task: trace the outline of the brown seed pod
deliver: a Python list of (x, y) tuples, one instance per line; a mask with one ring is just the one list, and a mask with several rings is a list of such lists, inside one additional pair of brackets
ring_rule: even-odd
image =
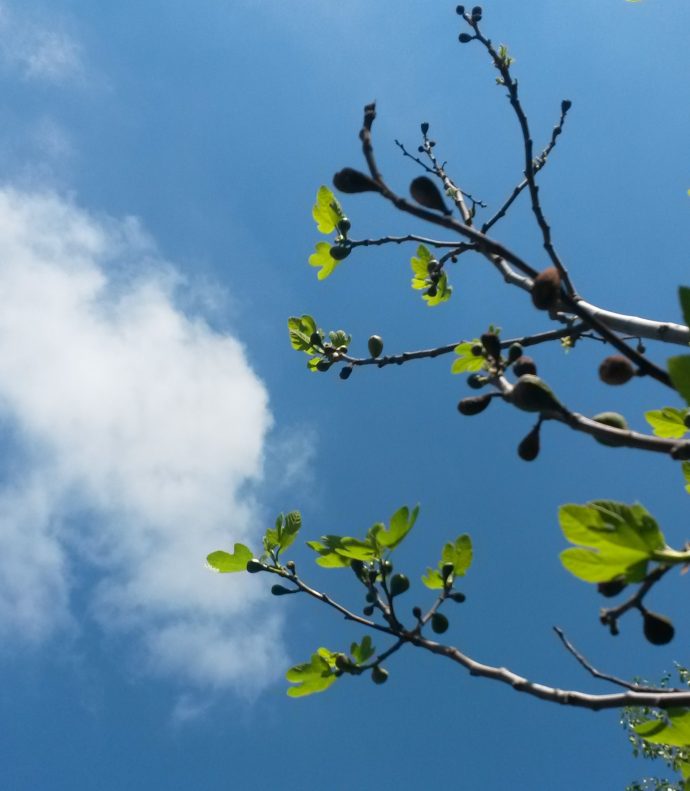
[(333, 184), (340, 192), (352, 194), (370, 191), (379, 192), (380, 190), (375, 181), (365, 174), (352, 168), (344, 168), (336, 173), (333, 178)]
[(543, 310), (548, 310), (556, 307), (560, 299), (561, 287), (561, 279), (558, 271), (555, 267), (551, 267), (544, 270), (535, 277), (532, 288), (531, 295), (534, 306), (538, 309)]
[(627, 383), (635, 374), (634, 368), (628, 358), (622, 355), (611, 355), (603, 360), (599, 367), (599, 378), (605, 383), (611, 385), (621, 385)]
[(512, 369), (516, 376), (520, 377), (525, 374), (537, 375), (537, 368), (533, 358), (523, 355), (517, 359), (513, 365)]

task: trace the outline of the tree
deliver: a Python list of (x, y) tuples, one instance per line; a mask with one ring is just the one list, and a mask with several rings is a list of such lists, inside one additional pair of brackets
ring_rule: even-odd
[[(487, 54), (519, 125), (524, 156), (524, 175), (493, 215), (479, 224), (482, 201), (465, 191), (438, 156), (428, 122), (421, 123), (421, 141), (415, 153), (396, 140), (400, 153), (422, 169), (410, 184), (411, 200), (397, 193), (380, 171), (374, 149), (375, 104), (366, 105), (360, 136), (366, 172), (348, 166), (334, 174), (333, 185), (347, 196), (371, 191), (402, 212), (441, 229), (448, 239), (415, 234), (356, 239), (342, 205), (328, 186), (320, 187), (312, 214), (326, 240), (318, 243), (309, 261), (323, 281), (359, 247), (412, 245), (412, 285), (431, 309), (452, 300), (451, 266), (472, 253), (485, 259), (508, 285), (524, 291), (551, 326), (537, 333), (505, 339), (495, 325), (471, 338), (422, 350), (384, 355), (383, 339), (372, 334), (364, 357), (351, 354), (352, 337), (342, 329), (325, 333), (311, 315), (294, 316), (287, 322), (292, 348), (307, 355), (310, 371), (325, 374), (334, 368), (345, 381), (357, 367), (401, 365), (425, 358), (454, 355), (452, 373), (468, 375), (467, 386), (476, 392), (460, 400), (457, 410), (469, 418), (497, 403), (535, 416), (536, 421), (518, 447), (518, 455), (528, 463), (538, 458), (542, 428), (555, 421), (606, 446), (666, 455), (680, 464), (685, 481), (690, 483), (690, 409), (663, 406), (644, 413), (651, 433), (632, 431), (621, 414), (609, 410), (588, 417), (570, 408), (539, 376), (536, 361), (524, 353), (527, 348), (558, 342), (567, 350), (588, 341), (613, 347), (599, 365), (599, 379), (614, 388), (644, 376), (690, 403), (690, 354), (674, 355), (665, 367), (648, 355), (642, 339), (683, 347), (690, 343), (690, 288), (679, 288), (685, 325), (620, 314), (585, 301), (557, 249), (536, 183), (563, 131), (572, 103), (563, 100), (559, 119), (545, 148), (536, 154), (530, 125), (511, 68), (513, 60), (505, 45), (495, 46), (482, 30), (482, 8), (456, 8), (465, 25), (459, 43), (478, 46)], [(261, 553), (236, 543), (233, 552), (217, 551), (208, 556), (208, 564), (218, 572), (270, 573), (281, 579), (270, 588), (275, 596), (306, 594), (387, 642), (378, 648), (370, 633), (344, 651), (319, 648), (309, 660), (288, 670), (289, 695), (297, 697), (324, 691), (342, 677), (368, 674), (377, 685), (388, 680), (387, 660), (403, 648), (417, 647), (456, 663), (475, 676), (488, 678), (548, 702), (590, 709), (620, 708), (638, 751), (666, 760), (690, 784), (690, 699), (686, 670), (680, 669), (680, 686), (621, 679), (593, 666), (559, 629), (557, 633), (565, 649), (593, 676), (610, 682), (613, 692), (594, 694), (535, 683), (511, 670), (486, 664), (429, 634), (443, 635), (449, 627), (449, 609), (466, 599), (457, 586), (470, 569), (473, 558), (472, 539), (466, 532), (445, 543), (421, 580), (434, 596), (427, 608), (413, 607), (411, 621), (400, 605), (410, 586), (410, 578), (393, 566), (391, 556), (412, 531), (419, 509), (403, 506), (385, 523), (377, 523), (360, 536), (329, 535), (308, 542), (320, 567), (348, 569), (365, 600), (361, 615), (308, 583), (291, 560), (282, 560), (302, 527), (298, 511), (279, 516), (265, 535)], [(607, 597), (624, 596), (622, 603), (602, 609), (599, 620), (615, 637), (621, 619), (635, 609), (642, 615), (644, 637), (652, 644), (668, 644), (676, 633), (670, 619), (647, 608), (647, 595), (675, 568), (685, 569), (690, 562), (690, 546), (670, 547), (656, 520), (643, 506), (602, 499), (582, 504), (565, 504), (559, 510), (559, 524), (570, 546), (560, 554), (563, 568)], [(538, 269), (517, 252), (499, 241), (492, 231), (525, 192), (550, 266)]]

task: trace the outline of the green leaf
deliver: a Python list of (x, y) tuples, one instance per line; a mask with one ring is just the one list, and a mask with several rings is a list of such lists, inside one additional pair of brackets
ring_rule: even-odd
[(317, 327), (314, 318), (308, 315), (304, 315), (300, 317), (290, 317), (288, 320), (288, 326), (290, 341), (293, 349), (304, 352), (308, 354), (318, 354), (311, 343), (311, 338), (312, 334), (317, 333)]
[(320, 556), (316, 560), (317, 564), (325, 568), (345, 568), (350, 566), (350, 560), (339, 555), (331, 548), (317, 541), (310, 541), (306, 544)]
[(431, 282), (428, 276), (428, 266), (433, 257), (430, 251), (423, 245), (419, 245), (417, 252), (417, 256), (411, 259), (411, 266), (413, 273), (412, 287), (419, 290), (427, 288)]
[(464, 576), (471, 565), (473, 554), (471, 539), (469, 535), (465, 534), (460, 536), (453, 542), (446, 543), (442, 549), (441, 558), (436, 569), (428, 568), (426, 575), (422, 576), (422, 581), (425, 586), (433, 590), (442, 589), (444, 585), (444, 580), (441, 571), (444, 565), (448, 563), (453, 563), (453, 574), (457, 577)]
[(645, 418), (652, 428), (655, 435), (665, 438), (681, 438), (688, 430), (684, 423), (684, 419), (686, 410), (682, 410), (671, 407), (665, 407), (660, 410), (652, 410), (645, 413)]
[(690, 461), (683, 461), (682, 464), (682, 472), (684, 477), (685, 483), (685, 491), (690, 495)]
[(351, 340), (351, 335), (342, 330), (328, 332), (329, 336), (332, 346), (336, 348), (344, 346), (345, 347), (349, 347)]
[(329, 535), (322, 537), (321, 542), (311, 541), (306, 544), (319, 554), (318, 564), (327, 567), (340, 567), (349, 566), (351, 560), (361, 560), (366, 562), (376, 559), (379, 553), (375, 542), (369, 540), (363, 541), (353, 538)]
[(285, 516), (281, 514), (277, 517), (276, 522), (275, 530), (270, 529), (266, 531), (264, 538), (264, 546), (267, 552), (276, 548), (281, 552), (292, 544), (301, 526), (301, 515), (299, 511), (294, 511)]
[(676, 747), (690, 747), (690, 711), (686, 709), (667, 709), (668, 723), (664, 720), (651, 720), (634, 726), (633, 730), (643, 739), (654, 744), (663, 744)]
[(565, 537), (572, 543), (581, 546), (564, 550), (560, 555), (563, 566), (576, 576), (588, 582), (606, 582), (622, 574), (631, 581), (639, 577), (647, 562), (652, 559), (656, 550), (663, 550), (666, 546), (664, 537), (656, 522), (642, 505), (637, 504), (630, 506), (617, 502), (599, 500), (584, 505), (568, 504), (559, 508), (559, 522)]
[(447, 543), (442, 550), (442, 558), (438, 568), (442, 568), (447, 563), (452, 563), (454, 567), (454, 576), (464, 576), (471, 565), (473, 554), (471, 539), (469, 535), (465, 534), (458, 537), (454, 543)]
[(448, 283), (447, 276), (444, 271), (436, 284), (436, 294), (432, 296), (428, 294), (424, 294), (422, 298), (427, 302), (428, 307), (434, 307), (450, 299), (453, 289)]
[(308, 260), (310, 265), (316, 267), (321, 267), (316, 277), (320, 280), (323, 280), (332, 274), (335, 269), (341, 262), (333, 258), (330, 253), (331, 245), (326, 242), (318, 242), (315, 247), (316, 252), (311, 255)]
[(690, 406), (690, 355), (681, 355), (669, 358), (667, 365), (672, 382), (675, 388)]
[(451, 367), (451, 373), (455, 374), (460, 373), (479, 371), (486, 367), (486, 360), (482, 355), (476, 356), (472, 353), (472, 348), (482, 344), (478, 338), (472, 341), (459, 344), (454, 350), (458, 357), (453, 363)]
[(360, 644), (353, 642), (350, 648), (350, 653), (356, 664), (364, 664), (375, 652), (371, 637), (365, 634)]
[(406, 506), (397, 510), (390, 519), (390, 529), (383, 528), (376, 531), (375, 538), (379, 545), (392, 550), (399, 545), (413, 527), (417, 518), (420, 506), (416, 506), (411, 513)]
[(329, 234), (336, 230), (336, 227), (341, 218), (345, 216), (340, 204), (330, 189), (326, 186), (322, 185), (317, 192), (316, 201), (312, 211), (312, 215), (317, 224), (318, 230), (322, 233)]
[(679, 286), (679, 299), (684, 320), (686, 326), (690, 327), (690, 288), (683, 286)]
[(210, 568), (220, 573), (225, 573), (246, 571), (247, 562), (253, 558), (253, 554), (245, 545), (235, 542), (233, 554), (222, 551), (217, 551), (212, 553), (207, 556), (207, 563)]
[(286, 674), (286, 679), (290, 682), (297, 685), (289, 688), (286, 693), (292, 697), (300, 697), (324, 691), (334, 683), (336, 679), (334, 661), (329, 660), (336, 655), (324, 648), (313, 654), (309, 662), (296, 665), (289, 669)]
[(424, 585), (428, 588), (434, 590), (442, 589), (444, 586), (444, 581), (439, 571), (431, 568), (427, 568), (427, 573), (421, 578)]

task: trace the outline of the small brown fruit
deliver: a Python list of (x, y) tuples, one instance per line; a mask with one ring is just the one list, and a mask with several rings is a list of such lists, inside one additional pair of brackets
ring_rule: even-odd
[(541, 412), (554, 411), (564, 413), (565, 409), (545, 382), (535, 375), (525, 374), (518, 379), (510, 395), (510, 400), (521, 410), (531, 412)]
[(658, 614), (645, 611), (643, 614), (644, 621), (643, 626), (644, 635), (649, 642), (655, 645), (664, 645), (668, 643), (673, 639), (675, 632), (672, 622), (667, 618)]
[(559, 302), (561, 290), (561, 279), (558, 271), (555, 267), (551, 267), (544, 270), (534, 278), (531, 294), (533, 303), (536, 308), (542, 310), (547, 310), (555, 308)]
[(624, 590), (627, 584), (623, 579), (615, 579), (610, 581), (599, 583), (597, 587), (598, 592), (603, 596), (608, 598), (615, 597)]
[(370, 191), (379, 192), (379, 188), (375, 181), (368, 176), (361, 172), (351, 168), (344, 168), (335, 174), (333, 178), (333, 184), (340, 192), (347, 193), (358, 193)]
[(518, 456), (525, 461), (532, 461), (536, 459), (540, 450), (540, 423), (539, 422), (524, 438), (520, 443), (518, 447)]
[(499, 360), (501, 355), (501, 346), (499, 338), (497, 334), (490, 332), (481, 335), (480, 339), (485, 350), (488, 355), (496, 360)]
[(448, 209), (438, 188), (434, 182), (429, 178), (425, 176), (419, 176), (412, 181), (410, 185), (410, 193), (414, 200), (422, 206), (438, 211), (446, 215), (453, 213)]
[(472, 416), (480, 413), (487, 408), (492, 398), (492, 394), (484, 394), (484, 395), (472, 397), (467, 397), (461, 400), (458, 404), (458, 411), (465, 416)]
[(634, 368), (628, 358), (622, 355), (613, 355), (604, 359), (599, 367), (599, 378), (605, 383), (611, 385), (621, 385), (627, 383), (635, 374)]

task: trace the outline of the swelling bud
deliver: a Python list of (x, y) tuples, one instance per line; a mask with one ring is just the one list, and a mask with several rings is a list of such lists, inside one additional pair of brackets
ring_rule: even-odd
[(344, 168), (336, 173), (333, 178), (333, 184), (340, 192), (352, 194), (370, 191), (378, 192), (379, 188), (375, 181), (363, 173), (352, 168)]
[(414, 200), (422, 206), (438, 211), (446, 215), (453, 213), (448, 209), (438, 188), (434, 182), (429, 178), (425, 176), (419, 176), (412, 181), (410, 185), (410, 193)]
[(514, 386), (509, 398), (515, 406), (524, 411), (531, 412), (545, 412), (554, 411), (562, 414), (567, 411), (559, 401), (546, 383), (535, 375), (526, 374), (521, 376)]
[(643, 614), (643, 630), (645, 638), (651, 643), (655, 645), (664, 645), (668, 643), (673, 639), (675, 632), (673, 625), (669, 619), (656, 613), (645, 611)]
[(492, 398), (492, 394), (484, 394), (484, 395), (472, 397), (467, 397), (461, 400), (458, 404), (458, 411), (465, 416), (472, 416), (483, 412), (488, 406)]
[(536, 459), (540, 450), (540, 424), (538, 423), (525, 437), (520, 443), (518, 447), (518, 454), (521, 459), (525, 461), (532, 461)]
[(377, 335), (372, 335), (368, 340), (368, 349), (371, 357), (376, 358), (380, 356), (383, 350), (384, 346), (383, 341), (381, 337)]

